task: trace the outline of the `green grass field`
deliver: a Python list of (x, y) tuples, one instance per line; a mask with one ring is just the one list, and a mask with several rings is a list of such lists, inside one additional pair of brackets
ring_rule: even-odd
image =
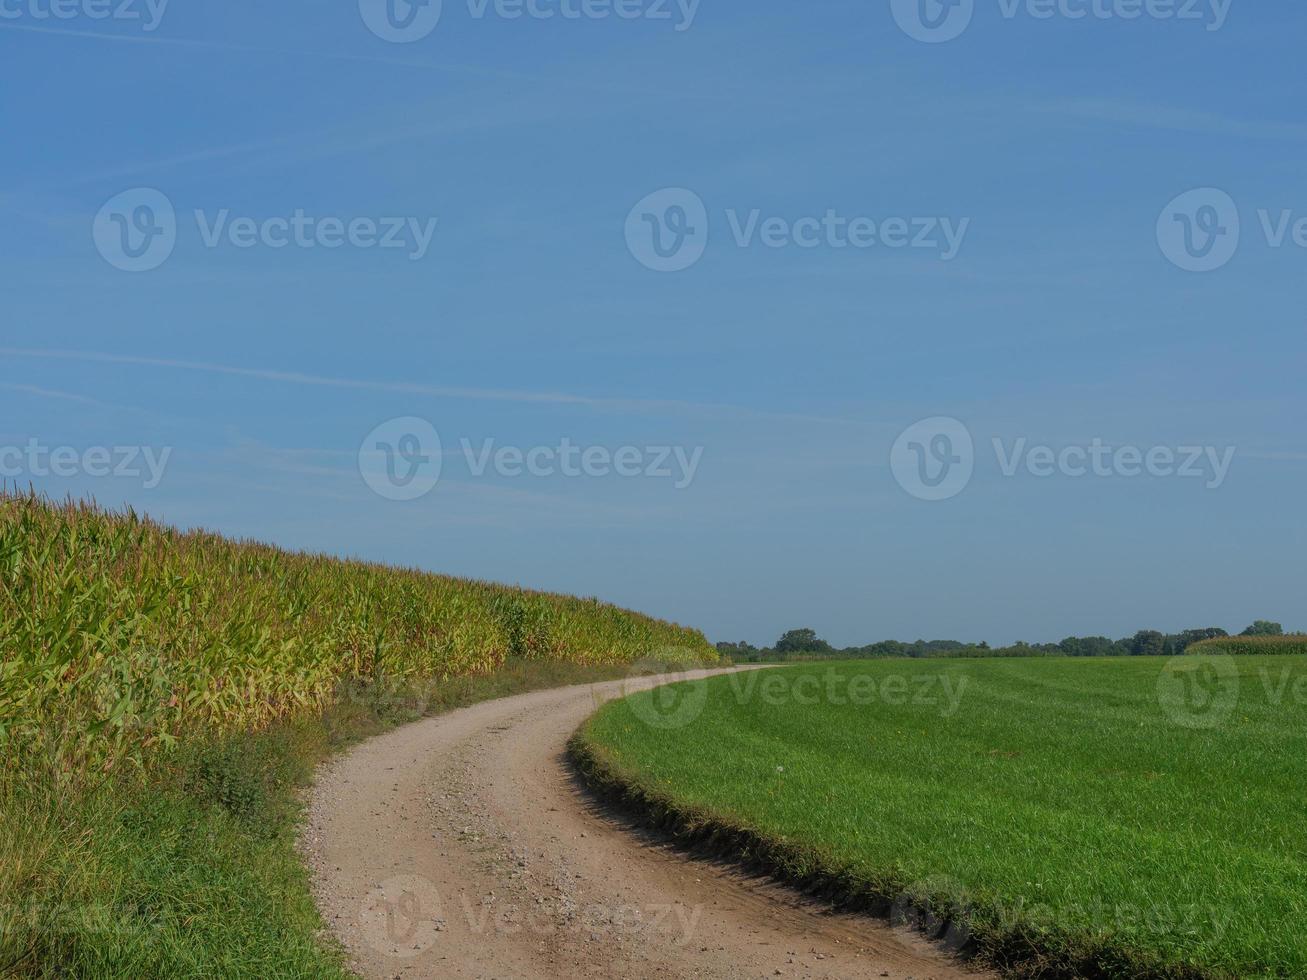
[(1146, 658), (863, 662), (795, 667), (729, 676), (638, 695), (605, 707), (573, 740), (573, 754), (591, 781), (687, 839), (745, 852), (792, 879), (818, 885), (839, 900), (925, 925), (947, 943), (983, 957), (1016, 976), (1307, 977), (1307, 740), (1307, 661), (1300, 657), (1191, 658), (1174, 661)]

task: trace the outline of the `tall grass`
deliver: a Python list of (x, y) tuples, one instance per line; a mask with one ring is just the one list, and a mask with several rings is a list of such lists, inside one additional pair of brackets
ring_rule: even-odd
[(1185, 650), (1186, 654), (1245, 656), (1307, 655), (1307, 636), (1299, 634), (1282, 636), (1250, 636), (1224, 637), (1201, 641), (1190, 645)]
[(259, 729), (299, 714), (321, 712), (342, 683), (357, 678), (442, 678), (489, 674), (512, 658), (602, 666), (649, 658), (672, 662), (717, 660), (717, 654), (700, 633), (598, 602), (330, 557), (291, 553), (266, 545), (166, 527), (130, 512), (114, 513), (83, 502), (53, 503), (41, 496), (4, 493), (0, 495), (0, 754), (0, 775), (43, 757), (63, 770), (100, 770), (143, 758), (194, 733)]
[(151, 754), (141, 769), (121, 767), (102, 773), (30, 768), (8, 781), (0, 770), (0, 978), (88, 977), (97, 980), (171, 980), (176, 977), (265, 977), (343, 980), (351, 976), (342, 951), (328, 940), (310, 892), (308, 874), (295, 849), (304, 792), (318, 763), (346, 746), (394, 726), (480, 701), (535, 690), (627, 676), (628, 666), (593, 667), (546, 660), (514, 660), (496, 673), (446, 679), (347, 683), (322, 714), (292, 718), (257, 732), (188, 739), (173, 752)]

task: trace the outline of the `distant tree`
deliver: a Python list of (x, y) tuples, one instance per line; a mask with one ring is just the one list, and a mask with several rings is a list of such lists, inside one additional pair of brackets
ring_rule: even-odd
[(819, 638), (814, 630), (807, 628), (788, 630), (777, 642), (775, 646), (776, 652), (780, 654), (829, 652), (831, 648), (829, 644)]
[[(988, 643), (921, 639), (911, 642), (887, 640), (837, 650), (808, 628), (787, 631), (772, 648), (756, 649), (746, 642), (718, 644), (718, 650), (738, 661), (809, 659), (822, 658), (933, 658), (1070, 656), (1074, 657), (1141, 656), (1165, 656), (1183, 653), (1191, 644), (1230, 635), (1220, 627), (1187, 629), (1170, 635), (1154, 630), (1141, 630), (1133, 636), (1117, 640), (1102, 636), (1068, 636), (1058, 643), (1033, 643), (1019, 641), (1009, 646), (991, 648)], [(1284, 635), (1280, 624), (1259, 620), (1242, 635)]]
[(720, 642), (715, 645), (718, 652), (737, 662), (755, 662), (761, 657), (761, 651), (746, 641), (740, 641), (735, 643), (727, 642)]
[(1166, 653), (1167, 643), (1167, 637), (1159, 631), (1151, 630), (1142, 630), (1137, 632), (1131, 642), (1131, 653), (1136, 656), (1161, 656)]
[(905, 645), (899, 641), (891, 640), (885, 640), (861, 648), (859, 652), (862, 657), (897, 657), (906, 656)]
[(1284, 635), (1282, 624), (1264, 620), (1257, 620), (1253, 624), (1243, 631), (1242, 636), (1280, 636)]
[(1071, 636), (1063, 640), (1057, 645), (1059, 650), (1066, 655), (1082, 657), (1119, 655), (1130, 651), (1121, 649), (1118, 642), (1102, 636), (1078, 637)]
[(968, 645), (959, 641), (943, 640), (933, 640), (931, 641), (918, 641), (918, 644), (926, 655), (938, 653), (943, 653), (956, 652), (965, 649)]
[(1173, 637), (1168, 637), (1170, 647), (1174, 653), (1181, 654), (1192, 644), (1205, 640), (1225, 637), (1229, 635), (1224, 629), (1212, 627), (1211, 628), (1189, 629)]

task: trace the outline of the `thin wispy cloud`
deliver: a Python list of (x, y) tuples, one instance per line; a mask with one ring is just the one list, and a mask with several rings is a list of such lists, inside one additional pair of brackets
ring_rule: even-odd
[(1307, 140), (1307, 124), (1295, 121), (1263, 120), (1231, 117), (1208, 111), (1156, 104), (1104, 99), (1072, 99), (1038, 104), (1037, 110), (1065, 116), (1156, 129), (1211, 135), (1234, 136), (1245, 138)]
[[(314, 161), (362, 154), (399, 145), (469, 134), (546, 126), (585, 117), (620, 114), (629, 111), (630, 105), (570, 101), (546, 96), (543, 81), (526, 75), (531, 84), (525, 87), (515, 78), (513, 95), (473, 104), (466, 97), (408, 108), (405, 118), (432, 117), (423, 121), (378, 127), (371, 116), (365, 121), (291, 132), (253, 140), (226, 143), (175, 152), (153, 158), (131, 160), (106, 168), (52, 176), (45, 173), (40, 181), (12, 189), (0, 196), (7, 208), (23, 207), (40, 190), (85, 186), (218, 162), (228, 169), (238, 160), (243, 167), (265, 170), (302, 167)], [(577, 83), (588, 90), (590, 83)]]
[(79, 394), (27, 384), (0, 383), (0, 390), (3, 390), (59, 400), (64, 400), (101, 407), (106, 407), (104, 403), (92, 398)]
[(1307, 462), (1307, 452), (1299, 451), (1266, 451), (1244, 450), (1239, 453), (1240, 457), (1263, 461), (1286, 462)]
[(781, 421), (862, 426), (881, 425), (859, 420), (770, 412), (730, 405), (672, 400), (593, 397), (571, 393), (436, 385), (408, 382), (343, 378), (264, 368), (240, 367), (209, 362), (115, 354), (106, 352), (2, 347), (0, 356), (127, 365), (249, 378), (281, 384), (383, 392), (460, 400), (571, 406), (629, 414), (663, 414), (727, 420)]
[[(584, 527), (637, 527), (651, 520), (685, 519), (684, 506), (644, 502), (637, 504), (598, 499), (592, 494), (578, 494), (557, 485), (552, 491), (521, 486), (510, 486), (451, 473), (443, 475), (426, 506), (408, 510), (405, 526), (409, 534), (420, 529), (453, 526), (507, 527), (554, 525)], [(217, 465), (224, 488), (286, 498), (307, 496), (349, 504), (354, 520), (367, 520), (364, 515), (384, 513), (389, 504), (365, 488), (357, 466), (307, 465), (299, 461), (298, 451), (287, 452), (255, 443), (215, 452), (187, 452), (190, 462)], [(232, 476), (255, 473), (260, 476)]]
[(540, 81), (539, 76), (528, 73), (463, 64), (407, 58), (386, 57), (352, 52), (336, 52), (306, 49), (272, 47), (183, 37), (103, 32), (45, 27), (34, 25), (6, 23), (0, 25), (2, 29), (37, 34), (89, 39), (131, 44), (172, 46), (209, 50), (369, 63), (430, 70), (446, 73), (525, 81)]
[[(591, 80), (562, 78), (557, 73), (543, 74), (444, 61), (376, 55), (354, 52), (275, 47), (184, 37), (104, 32), (45, 27), (28, 24), (0, 23), (0, 29), (37, 34), (141, 45), (170, 46), (221, 52), (363, 63), (488, 79), (509, 81), (515, 84), (528, 83), (533, 86), (571, 89), (592, 95), (595, 83)], [(664, 88), (614, 83), (610, 77), (604, 82), (606, 91), (651, 97), (663, 101), (671, 97), (700, 101), (727, 100), (729, 93), (699, 88), (670, 91)]]

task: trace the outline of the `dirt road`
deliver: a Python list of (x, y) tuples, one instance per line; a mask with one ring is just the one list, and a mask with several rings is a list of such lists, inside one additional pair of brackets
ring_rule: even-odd
[(596, 807), (576, 784), (564, 759), (567, 738), (602, 701), (653, 683), (645, 679), (539, 692), (490, 702), (404, 727), (369, 741), (325, 766), (318, 776), (302, 845), (311, 865), (318, 903), (331, 929), (349, 950), (354, 968), (368, 978), (774, 978), (949, 978), (979, 975), (930, 948), (923, 939), (869, 919), (828, 914), (781, 888), (655, 845)]

